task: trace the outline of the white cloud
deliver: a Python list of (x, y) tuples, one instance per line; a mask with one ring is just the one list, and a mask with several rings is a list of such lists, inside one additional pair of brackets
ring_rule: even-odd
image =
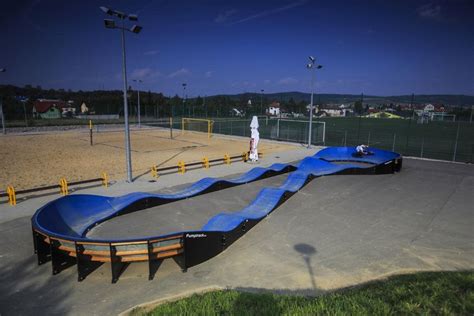
[(267, 79), (262, 82), (266, 85), (267, 85), (271, 83), (271, 80)]
[(148, 51), (144, 52), (144, 55), (150, 56), (155, 55), (159, 53), (159, 50), (150, 50), (152, 51)]
[(247, 81), (242, 81), (244, 82), (235, 82), (231, 84), (232, 87), (247, 88), (255, 88), (257, 86), (256, 83)]
[(209, 71), (205, 72), (204, 76), (207, 78), (210, 78), (212, 76), (213, 72), (214, 71)]
[(296, 79), (292, 77), (285, 77), (287, 78), (283, 78), (278, 81), (278, 84), (283, 85), (290, 85), (297, 84), (299, 81)]
[(279, 7), (278, 8), (265, 10), (263, 11), (238, 20), (230, 24), (237, 24), (249, 21), (258, 18), (260, 18), (268, 16), (288, 10), (305, 4), (309, 1), (307, 0), (299, 0), (291, 3), (285, 6)]
[(237, 13), (237, 10), (233, 9), (231, 9), (220, 13), (219, 14), (214, 20), (214, 22), (219, 23), (223, 23), (227, 22), (229, 18)]
[(430, 19), (436, 19), (440, 18), (441, 14), (441, 8), (440, 4), (436, 5), (433, 3), (429, 3), (424, 5), (417, 8), (417, 12), (420, 17)]
[(131, 74), (131, 78), (134, 79), (142, 79), (147, 78), (156, 77), (160, 75), (160, 71), (156, 71), (151, 68), (137, 68), (139, 69), (135, 69)]
[(173, 78), (178, 77), (190, 75), (191, 73), (188, 69), (184, 68), (182, 68), (168, 75), (169, 78)]

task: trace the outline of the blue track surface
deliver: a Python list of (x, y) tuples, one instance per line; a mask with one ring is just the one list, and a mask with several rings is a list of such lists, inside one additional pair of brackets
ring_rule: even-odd
[[(235, 212), (218, 214), (211, 218), (201, 229), (195, 231), (204, 232), (229, 232), (247, 220), (258, 220), (266, 216), (277, 207), (285, 194), (296, 192), (314, 177), (339, 173), (350, 170), (365, 169), (359, 164), (335, 164), (330, 161), (346, 161), (363, 162), (376, 166), (380, 166), (401, 157), (397, 153), (371, 148), (373, 155), (361, 157), (355, 157), (355, 147), (332, 147), (321, 150), (313, 156), (307, 157), (294, 166), (286, 164), (275, 164), (268, 168), (257, 167), (234, 179), (228, 180), (209, 178), (205, 178), (178, 192), (171, 194), (132, 193), (127, 195), (116, 197), (110, 197), (80, 194), (66, 196), (53, 201), (40, 208), (35, 214), (32, 219), (33, 228), (49, 236), (75, 241), (93, 241), (86, 237), (87, 232), (97, 224), (113, 217), (129, 212), (136, 205), (147, 205), (147, 201), (153, 200), (155, 205), (163, 204), (202, 194), (219, 185), (229, 186), (247, 183), (260, 179), (269, 172), (282, 172), (290, 167), (297, 170), (289, 174), (284, 184), (277, 188), (266, 188), (260, 191), (255, 200), (243, 209)], [(108, 241), (100, 239), (100, 242), (133, 241), (133, 239)], [(157, 238), (164, 237), (163, 235), (149, 236), (149, 238)], [(135, 207), (140, 210), (146, 207)]]

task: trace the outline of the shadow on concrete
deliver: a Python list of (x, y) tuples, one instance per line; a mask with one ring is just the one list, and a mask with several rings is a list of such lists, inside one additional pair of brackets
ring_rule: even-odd
[(51, 277), (52, 272), (50, 262), (38, 267), (36, 257), (33, 253), (31, 236), (31, 231), (23, 229), (30, 220), (24, 218), (0, 224), (0, 232), (2, 232), (2, 237), (0, 241), (0, 249), (2, 249), (0, 257), (0, 315), (35, 315), (39, 314), (56, 315), (63, 315), (69, 313), (71, 303), (66, 303), (70, 294), (70, 281), (60, 276)]
[(316, 249), (312, 246), (308, 244), (303, 243), (299, 243), (299, 244), (294, 245), (294, 249), (301, 255), (306, 264), (311, 282), (313, 290), (316, 291), (316, 285), (314, 279), (314, 273), (311, 264), (311, 257), (317, 253)]

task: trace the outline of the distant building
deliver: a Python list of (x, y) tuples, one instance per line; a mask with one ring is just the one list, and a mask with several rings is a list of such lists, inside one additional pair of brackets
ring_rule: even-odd
[(426, 104), (428, 105), (425, 105), (424, 110), (423, 108), (424, 112), (431, 112), (435, 110), (435, 109), (434, 105), (430, 104)]
[(83, 114), (87, 114), (89, 111), (88, 107), (86, 105), (84, 101), (81, 105), (81, 113)]
[(276, 116), (280, 115), (280, 103), (275, 101), (273, 101), (267, 109), (267, 114), (271, 116)]
[[(347, 106), (343, 104), (328, 104), (326, 105), (316, 106), (316, 116), (322, 117), (326, 116), (337, 117), (342, 117), (346, 116), (347, 113), (350, 112), (349, 106)], [(308, 113), (310, 105), (308, 105), (307, 107)]]
[(62, 114), (61, 112), (62, 117), (72, 117), (76, 115), (76, 109), (73, 101), (68, 101), (66, 105), (62, 108)]
[(61, 118), (62, 109), (66, 107), (66, 102), (59, 100), (37, 99), (33, 104), (33, 117), (37, 118), (50, 119), (54, 119)]

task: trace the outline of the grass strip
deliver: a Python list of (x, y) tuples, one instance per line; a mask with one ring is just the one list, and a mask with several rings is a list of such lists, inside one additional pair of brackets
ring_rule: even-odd
[(144, 313), (138, 310), (133, 314), (150, 315), (314, 315), (318, 314), (341, 315), (389, 315), (393, 314), (436, 315), (474, 315), (474, 272), (424, 272), (414, 274), (394, 276), (384, 280), (368, 283), (360, 286), (342, 289), (328, 294), (316, 297), (308, 297), (293, 295), (280, 295), (269, 293), (254, 293), (232, 290), (216, 291), (203, 294), (195, 294), (190, 297), (160, 305), (150, 312)]

